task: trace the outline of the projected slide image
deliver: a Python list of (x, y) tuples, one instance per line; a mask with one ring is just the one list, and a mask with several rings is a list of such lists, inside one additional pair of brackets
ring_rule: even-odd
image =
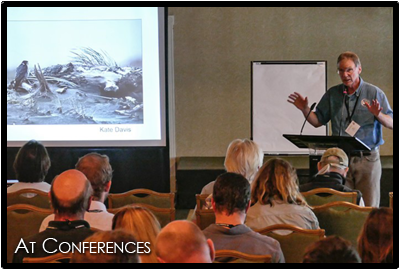
[(34, 125), (127, 124), (143, 124), (143, 51), (142, 22), (139, 18), (134, 20), (42, 21), (13, 21), (7, 22), (7, 125)]

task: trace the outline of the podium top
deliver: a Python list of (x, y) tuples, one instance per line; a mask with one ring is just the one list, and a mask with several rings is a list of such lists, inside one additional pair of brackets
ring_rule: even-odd
[(371, 149), (359, 139), (355, 137), (339, 136), (332, 136), (310, 135), (301, 135), (283, 134), (283, 138), (284, 137), (294, 144), (299, 148), (326, 149), (334, 147), (338, 147), (342, 149), (346, 152), (357, 151), (370, 151)]

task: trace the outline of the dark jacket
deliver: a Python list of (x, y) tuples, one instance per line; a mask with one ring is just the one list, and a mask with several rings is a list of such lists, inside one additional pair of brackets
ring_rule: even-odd
[(299, 190), (300, 188), (300, 192), (304, 192), (309, 191), (313, 189), (320, 188), (330, 188), (343, 192), (357, 192), (357, 203), (358, 205), (363, 194), (358, 190), (354, 190), (344, 185), (345, 183), (345, 179), (341, 174), (334, 172), (330, 172), (322, 175), (317, 175), (312, 178), (310, 182), (300, 185)]

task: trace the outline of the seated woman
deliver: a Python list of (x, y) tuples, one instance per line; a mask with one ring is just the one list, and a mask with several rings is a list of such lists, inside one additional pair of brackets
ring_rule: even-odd
[[(319, 224), (315, 215), (308, 205), (303, 197), (299, 192), (297, 175), (295, 170), (290, 163), (282, 159), (274, 158), (267, 161), (259, 171), (256, 176), (252, 186), (251, 199), (253, 204), (250, 208), (247, 214), (247, 219), (245, 224), (254, 230), (259, 230), (272, 225), (279, 224), (288, 224), (297, 226), (306, 229), (319, 229)], [(282, 234), (291, 233), (287, 231), (275, 231)]]
[(13, 165), (16, 176), (19, 182), (14, 184), (7, 188), (7, 193), (15, 192), (24, 189), (35, 189), (40, 190), (45, 192), (49, 192), (51, 185), (44, 181), (50, 167), (51, 163), (49, 156), (45, 147), (40, 143), (34, 140), (31, 140), (20, 148), (17, 154)]
[(365, 222), (358, 239), (358, 250), (363, 263), (393, 263), (393, 209), (385, 207), (375, 209), (370, 212)]
[[(224, 166), (227, 172), (232, 172), (240, 174), (244, 176), (251, 184), (258, 169), (262, 166), (264, 154), (260, 147), (254, 142), (248, 139), (234, 139), (229, 145), (225, 157)], [(213, 188), (215, 181), (210, 182), (210, 183), (203, 187), (201, 194), (213, 194)], [(206, 200), (207, 206), (206, 208), (211, 208), (211, 196)]]
[(150, 253), (143, 253), (139, 254), (142, 263), (158, 263), (157, 257), (155, 251), (155, 244), (157, 236), (161, 230), (160, 225), (157, 219), (151, 211), (144, 207), (132, 205), (129, 205), (124, 207), (115, 214), (113, 218), (112, 227), (113, 230), (119, 229), (123, 229), (132, 232), (138, 243), (139, 242), (151, 242), (148, 245), (151, 251)]

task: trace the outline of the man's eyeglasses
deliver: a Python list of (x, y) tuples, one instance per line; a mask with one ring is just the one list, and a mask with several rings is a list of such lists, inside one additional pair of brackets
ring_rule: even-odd
[(343, 69), (339, 69), (337, 70), (338, 74), (344, 74), (345, 72), (351, 75), (352, 73), (353, 75), (354, 70), (353, 68), (349, 68), (344, 70)]

